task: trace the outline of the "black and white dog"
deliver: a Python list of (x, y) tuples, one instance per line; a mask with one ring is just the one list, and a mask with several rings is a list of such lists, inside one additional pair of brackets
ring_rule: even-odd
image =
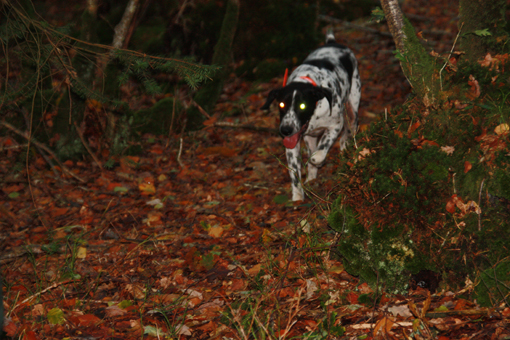
[(268, 110), (271, 103), (276, 100), (280, 113), (280, 134), (284, 137), (283, 143), (286, 148), (286, 155), (292, 183), (292, 201), (304, 200), (304, 192), (301, 183), (301, 170), (300, 141), (302, 136), (308, 150), (309, 159), (307, 169), (307, 181), (315, 179), (317, 175), (317, 170), (324, 162), (328, 152), (339, 136), (341, 150), (345, 149), (348, 139), (357, 128), (358, 122), (358, 110), (361, 92), (361, 84), (357, 66), (357, 61), (352, 51), (346, 47), (337, 43), (332, 33), (327, 33), (326, 38), (326, 44), (311, 53), (291, 74), (286, 85), (286, 79), (282, 88), (271, 91), (262, 109)]

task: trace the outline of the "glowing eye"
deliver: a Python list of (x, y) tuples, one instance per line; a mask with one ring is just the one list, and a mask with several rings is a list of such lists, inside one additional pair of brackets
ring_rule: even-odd
[(304, 110), (306, 107), (307, 106), (303, 103), (301, 103), (299, 107), (300, 107), (301, 110)]
[(281, 102), (279, 104), (280, 108), (284, 109), (283, 108), (285, 107), (285, 103)]

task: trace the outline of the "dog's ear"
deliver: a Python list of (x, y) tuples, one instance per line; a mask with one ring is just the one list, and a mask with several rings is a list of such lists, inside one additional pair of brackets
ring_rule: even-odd
[(270, 104), (276, 99), (279, 93), (280, 89), (276, 89), (269, 92), (267, 99), (265, 103), (261, 108), (263, 110), (267, 110), (270, 108)]
[(328, 100), (330, 108), (332, 108), (332, 91), (329, 89), (321, 87), (316, 87), (311, 90), (312, 92), (312, 94), (315, 100), (318, 101), (324, 98), (325, 98)]

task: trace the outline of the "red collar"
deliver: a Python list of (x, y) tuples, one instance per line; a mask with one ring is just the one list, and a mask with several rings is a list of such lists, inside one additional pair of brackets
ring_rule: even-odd
[[(306, 80), (312, 84), (313, 86), (317, 86), (316, 82), (314, 80), (307, 76), (302, 76), (299, 78)], [(288, 67), (285, 71), (285, 73), (283, 83), (283, 87), (285, 87), (287, 83), (288, 75)]]
[(307, 76), (302, 76), (299, 78), (306, 80), (312, 84), (313, 86), (317, 86), (316, 82), (314, 80)]

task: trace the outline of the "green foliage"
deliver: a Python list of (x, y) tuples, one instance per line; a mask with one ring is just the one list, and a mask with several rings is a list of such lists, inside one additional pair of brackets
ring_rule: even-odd
[(375, 21), (378, 23), (384, 20), (385, 19), (385, 15), (383, 11), (380, 7), (376, 7), (376, 8), (372, 10), (371, 15), (371, 20)]
[(475, 289), (477, 301), (481, 306), (490, 307), (496, 307), (503, 303), (508, 303), (508, 297), (510, 293), (510, 260), (507, 258), (493, 267), (494, 268), (489, 268), (482, 272), (480, 276), (480, 280)]
[[(74, 126), (80, 126), (83, 132), (100, 134), (109, 146), (112, 152), (122, 152), (128, 149), (132, 131), (129, 128), (129, 122), (124, 118), (117, 119), (110, 111), (128, 112), (127, 104), (121, 101), (119, 88), (129, 80), (138, 82), (147, 95), (162, 93), (167, 85), (156, 80), (155, 74), (176, 74), (195, 90), (200, 83), (210, 80), (212, 76), (219, 68), (215, 66), (200, 65), (189, 59), (178, 59), (161, 56), (153, 56), (129, 50), (113, 50), (110, 46), (91, 43), (71, 36), (69, 26), (58, 28), (53, 27), (39, 18), (34, 19), (20, 7), (7, 2), (0, 7), (0, 43), (5, 53), (0, 62), (0, 66), (9, 69), (22, 69), (15, 81), (6, 81), (0, 77), (0, 81), (5, 85), (0, 93), (0, 100), (5, 117), (23, 131), (27, 126), (19, 126), (28, 120), (22, 113), (28, 113), (31, 122), (35, 128), (30, 130), (39, 141), (46, 142), (57, 134), (59, 138), (54, 138), (57, 143), (58, 156), (65, 159), (75, 158), (86, 150)], [(85, 114), (92, 106), (99, 109), (93, 114)], [(96, 79), (97, 74), (103, 72), (103, 79)]]
[(486, 36), (490, 36), (492, 35), (490, 31), (486, 28), (487, 29), (479, 30), (475, 30), (473, 33), (478, 36), (484, 37)]
[[(375, 288), (384, 288), (388, 291), (402, 293), (407, 289), (409, 275), (425, 269), (440, 272), (445, 283), (455, 286), (464, 281), (464, 277), (476, 278), (479, 272), (493, 267), (509, 253), (510, 236), (508, 232), (510, 193), (510, 156), (507, 149), (509, 134), (495, 128), (509, 121), (506, 110), (509, 86), (483, 80), (495, 70), (473, 66), (471, 70), (476, 70), (483, 96), (466, 107), (458, 108), (452, 107), (430, 112), (425, 116), (406, 107), (373, 124), (365, 133), (358, 136), (358, 149), (347, 156), (350, 160), (343, 163), (339, 185), (342, 189), (329, 217), (329, 224), (342, 235), (338, 249), (348, 272), (361, 278)], [(457, 76), (467, 83), (468, 79)]]
[(415, 267), (431, 267), (427, 263), (421, 262), (416, 254), (414, 243), (410, 238), (406, 228), (393, 226), (386, 228), (382, 231), (375, 227), (368, 230), (357, 221), (359, 217), (351, 207), (343, 206), (338, 199), (328, 220), (330, 225), (344, 236), (339, 242), (338, 249), (343, 258), (346, 271), (357, 276), (378, 290), (384, 288), (389, 292), (402, 294), (408, 289), (409, 273), (417, 271)]

